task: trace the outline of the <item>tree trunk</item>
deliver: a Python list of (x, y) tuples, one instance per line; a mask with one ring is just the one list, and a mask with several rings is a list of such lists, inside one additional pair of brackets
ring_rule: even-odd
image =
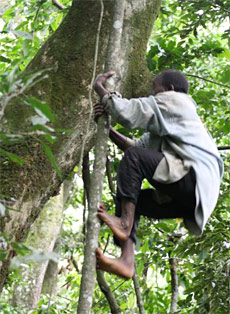
[[(56, 263), (53, 261), (49, 261), (48, 266), (47, 266), (43, 281), (42, 286), (41, 294), (45, 295), (49, 295), (51, 297), (56, 296), (57, 292), (57, 283), (58, 277), (57, 279), (58, 273), (58, 263)], [(61, 245), (60, 240), (58, 237), (57, 240), (54, 246), (54, 250), (53, 251), (58, 254), (60, 254), (61, 250)]]
[[(56, 263), (51, 260), (50, 260), (46, 269), (46, 272), (42, 283), (42, 287), (41, 294), (47, 294), (51, 296), (49, 297), (55, 296), (57, 292), (57, 289), (58, 263)], [(73, 184), (72, 180), (68, 181), (66, 179), (63, 183), (63, 209), (65, 209), (66, 205), (66, 203), (69, 197), (69, 193)], [(62, 226), (61, 226), (59, 235), (57, 236), (53, 251), (58, 254), (61, 254), (61, 237), (60, 239)]]
[(170, 309), (169, 313), (173, 313), (175, 312), (177, 308), (178, 296), (179, 291), (178, 290), (178, 283), (177, 266), (177, 260), (174, 258), (170, 256), (171, 255), (169, 251), (169, 261), (169, 262), (171, 278), (171, 286), (172, 292)]
[[(62, 187), (60, 194), (50, 199), (43, 209), (41, 213), (37, 219), (32, 226), (29, 233), (28, 232), (28, 237), (25, 243), (27, 246), (32, 247), (37, 250), (47, 253), (53, 251), (54, 245), (58, 236), (60, 232), (62, 222), (63, 208), (63, 189)], [(48, 261), (40, 263), (34, 263), (28, 267), (21, 266), (21, 270), (20, 274), (25, 284), (18, 286), (14, 287), (13, 301), (13, 305), (19, 307), (25, 311), (30, 310), (37, 306), (37, 302), (39, 301), (44, 277), (45, 275), (48, 264)]]
[[(109, 134), (109, 118), (107, 114), (105, 114), (98, 119), (98, 126), (95, 147), (94, 154), (95, 152), (95, 157), (93, 171), (90, 182), (89, 197), (89, 212), (87, 224), (86, 245), (85, 245), (80, 292), (77, 314), (86, 314), (90, 312), (92, 305), (93, 293), (95, 282), (96, 260), (95, 251), (98, 246), (98, 239), (100, 228), (100, 223), (97, 217), (97, 209), (100, 205), (104, 180), (107, 150), (107, 145)], [(121, 50), (121, 38), (124, 20), (124, 16), (125, 0), (115, 0), (113, 12), (113, 24), (111, 28), (108, 46), (108, 50), (106, 58), (105, 69), (106, 72), (111, 69), (115, 70), (116, 74), (121, 73), (121, 61), (119, 58)], [(101, 18), (104, 13), (104, 8), (103, 1), (101, 0)], [(118, 84), (115, 84), (114, 78), (112, 81), (111, 88), (115, 90)]]
[[(5, 145), (4, 149), (20, 156), (24, 161), (24, 165), (20, 166), (2, 157), (0, 161), (1, 183), (1, 197), (13, 203), (11, 207), (20, 211), (10, 211), (8, 216), (1, 220), (1, 231), (4, 231), (11, 242), (18, 241), (25, 237), (31, 225), (38, 215), (46, 202), (55, 192), (65, 178), (78, 162), (85, 133), (85, 127), (89, 116), (88, 89), (92, 75), (93, 67), (96, 34), (100, 13), (100, 1), (87, 1), (74, 0), (68, 14), (58, 29), (40, 50), (23, 74), (25, 77), (28, 73), (48, 69), (48, 76), (24, 93), (23, 97), (30, 95), (34, 96), (49, 104), (55, 116), (54, 127), (60, 129), (72, 129), (72, 134), (65, 134), (59, 133), (57, 141), (51, 147), (62, 174), (61, 179), (50, 164), (37, 139), (31, 136), (26, 136), (23, 141), (13, 146)], [(125, 16), (121, 44), (121, 56), (122, 64), (120, 88), (126, 97), (145, 96), (149, 90), (150, 75), (146, 68), (145, 57), (147, 42), (162, 0), (126, 0)], [(23, 104), (23, 100), (20, 96), (11, 101), (6, 107), (2, 125), (2, 132), (16, 134), (30, 130), (30, 116), (35, 114), (30, 107)], [(106, 55), (109, 32), (112, 21), (112, 10), (114, 1), (104, 1), (105, 11), (100, 38), (99, 53), (97, 68), (98, 73), (103, 71), (104, 60)], [(0, 265), (0, 290), (6, 279), (8, 265), (11, 253), (8, 258)], [(93, 137), (95, 133), (95, 126), (92, 121), (86, 143), (85, 151), (89, 150), (93, 143)]]

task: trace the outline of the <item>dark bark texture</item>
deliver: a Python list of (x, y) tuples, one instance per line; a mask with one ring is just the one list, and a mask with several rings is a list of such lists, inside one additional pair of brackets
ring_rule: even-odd
[[(32, 95), (49, 104), (51, 109), (55, 116), (54, 127), (60, 129), (72, 129), (72, 134), (65, 134), (59, 133), (57, 141), (51, 146), (54, 156), (62, 174), (62, 179), (58, 176), (48, 160), (41, 147), (37, 138), (33, 136), (26, 136), (20, 143), (3, 147), (7, 151), (17, 154), (23, 159), (24, 165), (20, 166), (2, 157), (0, 161), (1, 185), (1, 198), (11, 202), (11, 206), (19, 211), (10, 211), (8, 215), (1, 220), (1, 231), (5, 232), (11, 242), (22, 240), (26, 235), (32, 223), (36, 219), (45, 203), (58, 189), (63, 180), (67, 177), (79, 160), (80, 154), (90, 110), (88, 99), (88, 91), (93, 70), (95, 43), (100, 11), (100, 1), (93, 0), (87, 1), (74, 0), (69, 12), (58, 29), (43, 46), (24, 72), (23, 76), (42, 70), (47, 70), (48, 78), (45, 78), (29, 89), (22, 95), (11, 100), (6, 107), (0, 131), (12, 134), (31, 131), (30, 117), (35, 112), (23, 103), (23, 97)], [(126, 0), (125, 15), (121, 43), (121, 74), (120, 89), (126, 98), (146, 95), (149, 90), (150, 75), (146, 68), (145, 57), (146, 46), (152, 27), (160, 6), (161, 0)], [(97, 74), (103, 71), (112, 20), (112, 12), (114, 1), (104, 0), (105, 11), (100, 38), (99, 55), (97, 66)], [(9, 258), (0, 264), (0, 290), (6, 279), (9, 260), (13, 253), (9, 253)], [(92, 147), (96, 128), (94, 122), (92, 121), (85, 147), (85, 153)]]
[(139, 310), (140, 314), (145, 314), (144, 305), (141, 294), (141, 291), (139, 281), (139, 277), (138, 277), (136, 265), (135, 266), (135, 272), (133, 278), (132, 277), (134, 286), (137, 302), (137, 303)]

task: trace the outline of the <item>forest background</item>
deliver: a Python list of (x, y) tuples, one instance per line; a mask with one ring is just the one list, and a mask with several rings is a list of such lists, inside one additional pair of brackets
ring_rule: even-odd
[[(158, 221), (141, 220), (136, 249), (136, 274), (134, 280), (127, 281), (105, 273), (105, 279), (116, 302), (116, 313), (164, 313), (225, 314), (230, 313), (230, 230), (229, 226), (230, 212), (230, 173), (229, 135), (230, 131), (230, 5), (229, 1), (178, 1), (166, 0), (161, 3), (159, 14), (151, 33), (146, 53), (146, 59), (149, 70), (154, 75), (167, 68), (175, 68), (184, 72), (188, 77), (190, 84), (190, 94), (197, 102), (199, 115), (216, 141), (225, 164), (225, 169), (220, 196), (215, 212), (210, 219), (202, 236), (194, 238), (188, 234), (180, 220)], [(48, 202), (30, 228), (29, 234), (14, 242), (5, 231), (1, 230), (0, 239), (0, 260), (4, 263), (7, 258), (12, 257), (9, 277), (4, 283), (0, 305), (0, 313), (76, 313), (78, 304), (85, 239), (87, 213), (88, 173), (92, 171), (94, 156), (93, 150), (84, 156), (82, 173), (78, 163), (70, 172), (66, 170), (64, 183)], [(1, 119), (3, 123), (0, 135), (1, 175), (3, 179), (3, 171), (14, 164), (21, 170), (28, 160), (16, 153), (12, 147), (18, 146), (29, 137), (38, 138), (46, 160), (45, 167), (55, 168), (59, 178), (63, 174), (55, 157), (55, 141), (60, 140), (58, 134), (71, 134), (72, 130), (67, 127), (58, 129), (49, 102), (45, 103), (37, 97), (26, 97), (26, 106), (33, 109), (31, 120), (33, 127), (30, 131), (22, 131), (19, 119), (13, 133), (4, 128), (4, 109), (8, 108), (9, 98), (18, 96), (18, 90), (22, 95), (26, 88), (36, 88), (37, 81), (50, 74), (41, 71), (29, 76), (22, 80), (20, 76), (46, 40), (56, 31), (71, 6), (71, 1), (62, 1), (62, 5), (55, 1), (22, 1), (1, 2), (0, 35), (1, 39), (0, 56), (0, 73)], [(107, 176), (104, 183), (103, 200), (112, 211), (117, 167), (123, 155), (110, 142), (107, 163)], [(106, 297), (97, 285), (94, 291), (92, 313), (108, 313), (112, 311)], [(119, 252), (112, 243), (110, 231), (104, 225), (101, 229), (99, 242), (110, 256), (119, 256)], [(5, 189), (1, 186), (0, 217), (4, 220), (14, 208), (12, 199), (5, 200)], [(119, 125), (115, 125), (117, 130), (128, 136), (137, 137), (141, 136), (141, 131), (137, 130), (130, 132)], [(14, 182), (10, 181), (10, 189), (14, 191)], [(148, 187), (148, 182), (143, 182), (143, 188)], [(76, 73), (85, 70), (83, 65)], [(95, 131), (95, 125), (92, 121), (91, 128)], [(92, 59), (84, 61), (92, 64)], [(85, 30), (90, 35), (90, 28)]]

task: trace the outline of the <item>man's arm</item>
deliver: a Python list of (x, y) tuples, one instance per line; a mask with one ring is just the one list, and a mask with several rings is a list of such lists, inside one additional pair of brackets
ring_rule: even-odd
[[(127, 137), (116, 131), (110, 126), (110, 130), (109, 135), (110, 139), (123, 151), (132, 146), (135, 146), (135, 141)], [(102, 105), (99, 103), (98, 103), (94, 105), (94, 116), (96, 121), (102, 114), (103, 116), (104, 110), (103, 105)]]
[(116, 131), (111, 127), (110, 126), (110, 131), (109, 136), (112, 141), (123, 151), (124, 151), (128, 148), (132, 146), (135, 146), (135, 142), (134, 140), (127, 137)]
[(115, 94), (111, 94), (109, 98), (103, 97), (110, 93), (105, 86), (106, 81), (116, 73), (112, 71), (102, 74), (98, 75), (94, 82), (94, 89), (99, 96), (106, 112), (112, 116), (115, 121), (128, 128), (133, 129), (138, 128), (149, 131), (156, 134), (161, 133), (162, 136), (168, 134), (168, 129), (167, 131), (164, 124), (162, 128), (163, 117), (158, 106), (154, 97), (153, 96), (138, 98), (133, 98), (129, 100), (121, 97)]
[(102, 99), (103, 97), (109, 93), (105, 86), (106, 81), (116, 73), (113, 71), (109, 71), (109, 72), (102, 74), (98, 75), (94, 82), (94, 86), (93, 86), (95, 91), (99, 96), (102, 101)]

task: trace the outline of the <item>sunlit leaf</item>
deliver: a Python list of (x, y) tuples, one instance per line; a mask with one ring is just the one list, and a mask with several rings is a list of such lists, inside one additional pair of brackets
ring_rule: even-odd
[(0, 148), (0, 154), (7, 157), (12, 161), (19, 164), (21, 167), (23, 164), (23, 160), (17, 155), (10, 152), (5, 151), (4, 149)]
[(49, 146), (46, 144), (41, 140), (40, 141), (41, 145), (44, 151), (52, 166), (53, 166), (57, 173), (59, 177), (62, 177), (61, 172), (57, 164), (54, 156)]
[[(54, 115), (52, 113), (49, 105), (43, 102), (42, 102), (38, 99), (34, 97), (27, 97), (25, 101), (26, 101), (26, 103), (33, 107), (37, 112), (40, 116), (42, 114), (43, 118), (45, 116), (49, 121), (54, 122)], [(43, 124), (42, 122), (41, 124)]]
[(29, 255), (19, 256), (14, 257), (11, 261), (10, 267), (11, 269), (15, 269), (19, 267), (23, 264), (27, 264), (33, 262), (37, 262), (41, 263), (46, 261), (49, 260), (53, 261), (53, 262), (57, 263), (59, 258), (59, 255), (53, 252), (44, 253), (42, 252), (35, 252), (34, 250), (34, 253)]

